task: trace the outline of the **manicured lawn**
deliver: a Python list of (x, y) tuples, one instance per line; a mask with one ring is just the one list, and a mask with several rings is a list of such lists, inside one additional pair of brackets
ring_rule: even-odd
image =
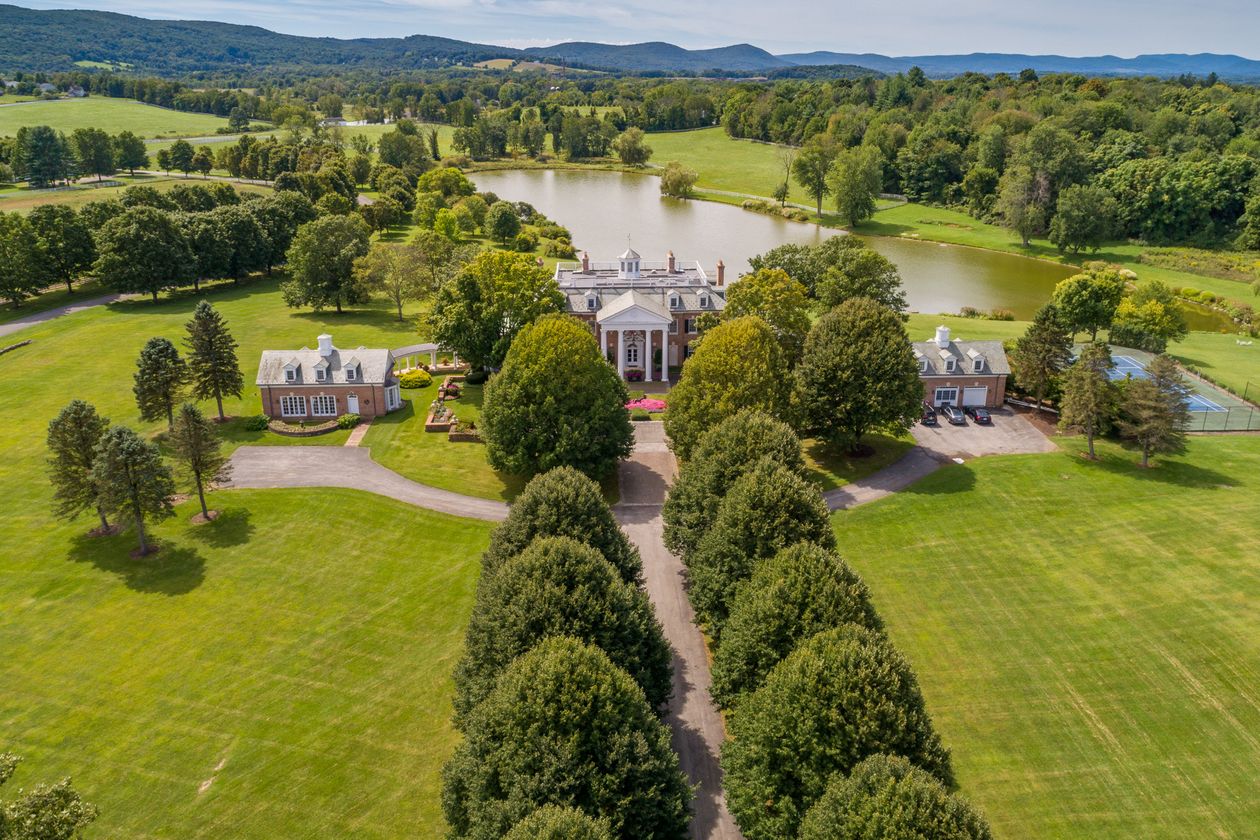
[[(485, 498), (511, 500), (524, 488), (527, 478), (494, 471), (487, 463), (484, 444), (469, 442), (451, 443), (444, 433), (425, 432), (424, 423), (429, 405), (435, 400), (442, 376), (438, 375), (429, 388), (402, 391), (405, 408), (374, 421), (365, 438), (364, 445), (370, 447), (374, 460), (410, 478), (436, 487)], [(449, 404), (461, 420), (479, 424), (483, 386), (465, 385), (459, 398)]]
[(490, 526), (347, 490), (220, 491), (210, 499), (224, 514), (208, 526), (188, 525), (195, 501), (156, 529), (163, 550), (147, 560), (131, 560), (132, 537), (93, 539), (83, 535), (91, 522), (51, 526), (45, 488), (38, 470), (0, 471), (0, 543), (0, 724), (6, 748), (26, 756), (12, 787), (70, 776), (83, 795), (102, 809), (90, 838), (441, 837), (440, 769), (458, 738), (449, 725), (451, 679)]
[(895, 436), (884, 433), (869, 433), (863, 437), (863, 444), (872, 448), (874, 452), (860, 457), (852, 455), (843, 449), (831, 446), (822, 441), (810, 439), (803, 442), (807, 474), (810, 479), (824, 491), (839, 487), (866, 477), (896, 462), (915, 445), (911, 434)]
[(15, 309), (12, 304), (6, 303), (0, 306), (0, 324), (49, 309), (75, 303), (75, 302), (101, 296), (107, 292), (97, 281), (91, 279), (75, 283), (73, 294), (68, 293), (64, 285), (53, 286), (37, 296), (23, 301), (20, 307)]
[(1260, 589), (1254, 559), (1260, 556), (1260, 437), (1195, 438), (1187, 455), (1144, 472), (1135, 467), (1136, 454), (1108, 445), (1099, 465), (1079, 459), (1080, 441), (1068, 440), (1059, 454), (986, 458), (944, 469), (892, 498), (834, 516), (840, 551), (866, 579), (893, 639), (914, 665), (942, 738), (951, 749), (962, 790), (985, 810), (999, 838), (1162, 838), (1251, 836), (1260, 819), (1254, 779), (1260, 752), (1260, 616), (1254, 608)]
[[(97, 186), (91, 181), (69, 187), (35, 190), (25, 186), (15, 189), (0, 191), (0, 212), (14, 212), (25, 213), (37, 206), (48, 204), (62, 204), (78, 208), (90, 202), (119, 197), (121, 193), (128, 185), (143, 184), (164, 192), (181, 183), (212, 183), (197, 176), (184, 177), (178, 174), (170, 176), (153, 176), (120, 174), (107, 178), (106, 182), (120, 182), (121, 185)], [(248, 184), (232, 184), (239, 192), (268, 193), (271, 188)]]
[(142, 137), (213, 135), (219, 127), (228, 125), (226, 119), (207, 114), (185, 112), (148, 105), (134, 100), (92, 96), (79, 99), (51, 100), (0, 109), (0, 136), (14, 136), (20, 127), (49, 125), (68, 134), (78, 128), (99, 128), (113, 134), (127, 129)]
[[(1181, 342), (1172, 345), (1170, 352), (1179, 360), (1241, 395), (1246, 391), (1248, 400), (1260, 403), (1260, 340), (1229, 334), (1194, 332)], [(1239, 345), (1239, 340), (1252, 341), (1250, 345)]]

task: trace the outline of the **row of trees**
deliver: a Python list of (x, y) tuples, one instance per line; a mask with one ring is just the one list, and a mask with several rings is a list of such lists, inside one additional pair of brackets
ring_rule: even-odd
[(641, 560), (617, 523), (594, 482), (573, 469), (559, 468), (535, 477), (514, 504), (506, 521), (495, 530), (483, 560), (474, 609), (467, 631), (464, 655), (456, 669), (455, 723), (465, 738), (443, 770), (443, 809), (453, 837), (682, 838), (687, 834), (690, 792), (660, 717), (671, 691), (670, 651), (641, 584)]
[(911, 668), (886, 638), (864, 582), (836, 553), (827, 508), (817, 488), (807, 480), (800, 443), (790, 426), (759, 408), (728, 413), (701, 436), (682, 468), (663, 509), (666, 545), (682, 557), (690, 576), (689, 596), (714, 645), (713, 697), (728, 713), (730, 739), (721, 752), (728, 801), (745, 837), (751, 840), (801, 836), (860, 836), (862, 825), (883, 825), (882, 837), (894, 826), (907, 836), (989, 837), (985, 820), (954, 794), (950, 757), (934, 731)]
[[(112, 136), (100, 128), (79, 128), (67, 135), (48, 126), (20, 127), (11, 143), (0, 143), (0, 165), (6, 165), (15, 179), (28, 181), (32, 187), (41, 188), (85, 176), (109, 176), (120, 170), (134, 171), (148, 166), (149, 159), (144, 141), (133, 132), (124, 131)], [(188, 168), (182, 171), (192, 171), (190, 153)]]

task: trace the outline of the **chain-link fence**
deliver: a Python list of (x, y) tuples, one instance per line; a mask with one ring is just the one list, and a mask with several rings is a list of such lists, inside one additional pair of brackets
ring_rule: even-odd
[(1260, 410), (1253, 406), (1232, 406), (1211, 411), (1192, 411), (1189, 430), (1201, 432), (1222, 431), (1241, 431), (1260, 430)]

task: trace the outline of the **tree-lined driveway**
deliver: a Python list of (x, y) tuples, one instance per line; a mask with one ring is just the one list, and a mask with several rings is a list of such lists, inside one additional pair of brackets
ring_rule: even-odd
[(661, 508), (677, 470), (675, 458), (667, 445), (662, 422), (636, 422), (634, 452), (619, 468), (620, 502), (614, 509), (620, 523), (642, 556), (646, 589), (673, 653), (673, 692), (666, 720), (671, 729), (672, 743), (690, 783), (696, 788), (691, 837), (706, 840), (735, 840), (742, 837), (725, 803), (720, 766), (718, 760), (725, 733), (723, 720), (709, 694), (711, 678), (705, 641), (697, 625), (685, 588), (683, 563), (664, 547)]

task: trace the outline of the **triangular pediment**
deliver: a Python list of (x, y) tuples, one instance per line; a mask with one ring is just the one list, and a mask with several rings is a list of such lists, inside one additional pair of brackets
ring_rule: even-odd
[(622, 326), (663, 328), (672, 323), (673, 317), (663, 306), (648, 296), (636, 291), (628, 291), (600, 309), (596, 316), (596, 320), (599, 325), (617, 327)]

